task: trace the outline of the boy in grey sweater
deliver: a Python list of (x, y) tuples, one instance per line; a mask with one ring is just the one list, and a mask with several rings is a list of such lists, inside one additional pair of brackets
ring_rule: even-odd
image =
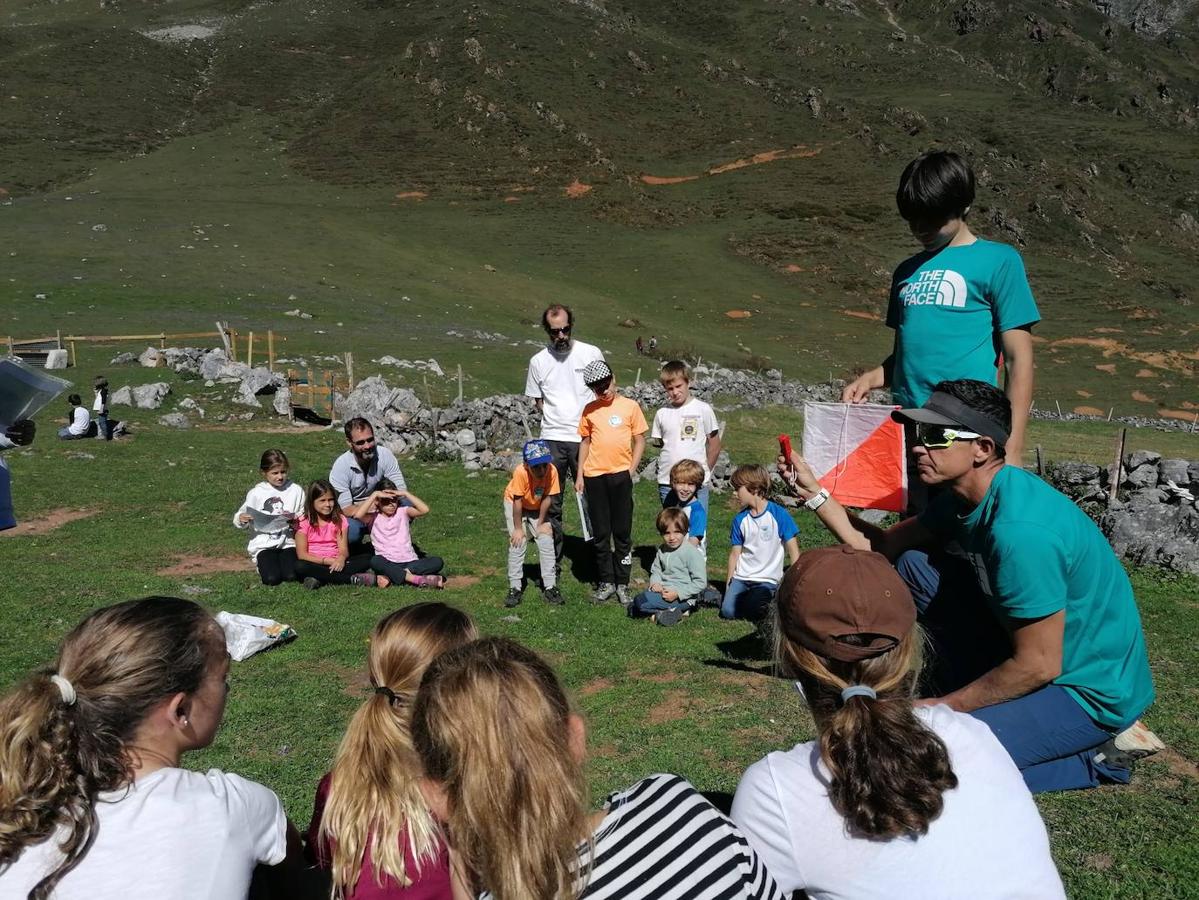
[(649, 617), (663, 627), (675, 625), (695, 609), (696, 600), (707, 584), (706, 563), (702, 550), (687, 540), (688, 520), (685, 512), (678, 508), (666, 508), (657, 515), (656, 526), (663, 540), (651, 567), (649, 588), (636, 596), (629, 608), (629, 615), (635, 617)]

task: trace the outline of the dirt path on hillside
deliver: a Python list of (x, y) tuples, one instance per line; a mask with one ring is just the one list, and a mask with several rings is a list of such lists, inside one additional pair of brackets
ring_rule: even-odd
[(644, 184), (654, 186), (679, 184), (698, 180), (704, 177), (711, 177), (753, 166), (791, 159), (814, 158), (822, 153), (823, 148), (810, 148), (805, 145), (796, 145), (790, 148), (766, 151), (711, 167), (698, 175), (672, 176), (658, 176), (650, 174), (641, 174), (638, 179)]
[(59, 508), (39, 516), (20, 522), (13, 528), (0, 532), (0, 537), (39, 535), (51, 532), (71, 522), (90, 517), (99, 513), (100, 509), (79, 509)]

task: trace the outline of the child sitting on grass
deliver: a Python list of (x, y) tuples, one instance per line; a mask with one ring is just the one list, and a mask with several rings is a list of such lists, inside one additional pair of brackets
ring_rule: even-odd
[(386, 587), (390, 582), (385, 578), (378, 578), (370, 571), (371, 557), (365, 554), (349, 555), (347, 536), (347, 519), (336, 505), (336, 494), (331, 484), (322, 478), (311, 483), (306, 493), (305, 514), (298, 524), (295, 537), (297, 561), (296, 574), (307, 589), (316, 590), (326, 584), (347, 584)]
[[(376, 490), (354, 509), (353, 516), (369, 526), (374, 554), (369, 560), (370, 568), (380, 576), (397, 585), (409, 584), (417, 587), (441, 589), (445, 586), (445, 578), (438, 574), (444, 567), (444, 560), (435, 556), (418, 557), (411, 540), (410, 520), (427, 515), (430, 509), (419, 497), (405, 490), (399, 490), (389, 478), (383, 478), (379, 482)], [(406, 499), (408, 506), (400, 505)]]
[(507, 569), (510, 587), (504, 605), (510, 609), (521, 603), (524, 559), (528, 538), (532, 538), (537, 545), (543, 588), (543, 600), (560, 606), (564, 601), (556, 583), (556, 561), (552, 528), (547, 517), (553, 498), (561, 493), (557, 472), (553, 465), (550, 449), (544, 440), (530, 440), (523, 447), (523, 463), (515, 469), (503, 495), (504, 515), (509, 537)]
[(605, 361), (597, 360), (588, 364), (583, 373), (583, 382), (594, 392), (596, 399), (584, 407), (578, 428), (581, 438), (575, 487), (576, 493), (585, 493), (600, 580), (592, 600), (602, 602), (616, 596), (625, 607), (631, 602), (628, 590), (631, 565), (633, 506), (633, 478), (644, 452), (647, 423), (636, 401), (617, 395), (614, 375)]
[(734, 518), (731, 529), (726, 591), (721, 605), (720, 616), (727, 619), (747, 619), (758, 623), (765, 617), (783, 574), (784, 548), (790, 564), (795, 563), (799, 556), (797, 527), (788, 512), (782, 507), (768, 499), (770, 478), (765, 468), (759, 465), (741, 465), (733, 471), (731, 482), (742, 509)]
[(264, 585), (272, 586), (295, 580), (297, 557), (295, 548), (294, 531), (298, 517), (305, 510), (305, 494), (302, 488), (289, 479), (289, 459), (281, 449), (267, 449), (260, 458), (261, 482), (251, 488), (233, 518), (234, 524), (239, 529), (251, 528), (252, 532), (247, 548)]
[(666, 508), (659, 512), (655, 524), (663, 539), (650, 570), (649, 589), (638, 594), (628, 609), (631, 617), (650, 617), (661, 626), (673, 626), (694, 611), (698, 597), (706, 586), (706, 561), (698, 547), (687, 538), (688, 521), (686, 513), (680, 508)]

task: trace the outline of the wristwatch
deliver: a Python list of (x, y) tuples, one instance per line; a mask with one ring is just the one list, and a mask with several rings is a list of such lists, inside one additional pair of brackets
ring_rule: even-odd
[(818, 492), (808, 499), (804, 504), (805, 508), (812, 511), (816, 510), (826, 502), (830, 497), (830, 493), (827, 488), (821, 488)]

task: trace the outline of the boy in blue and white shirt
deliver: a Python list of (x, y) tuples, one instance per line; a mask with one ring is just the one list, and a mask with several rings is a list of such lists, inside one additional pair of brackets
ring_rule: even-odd
[(796, 563), (799, 555), (798, 530), (788, 511), (768, 499), (770, 476), (761, 465), (741, 465), (733, 472), (731, 482), (742, 509), (734, 518), (731, 530), (727, 585), (720, 611), (721, 618), (759, 621), (764, 617), (782, 578), (784, 550), (790, 564)]

